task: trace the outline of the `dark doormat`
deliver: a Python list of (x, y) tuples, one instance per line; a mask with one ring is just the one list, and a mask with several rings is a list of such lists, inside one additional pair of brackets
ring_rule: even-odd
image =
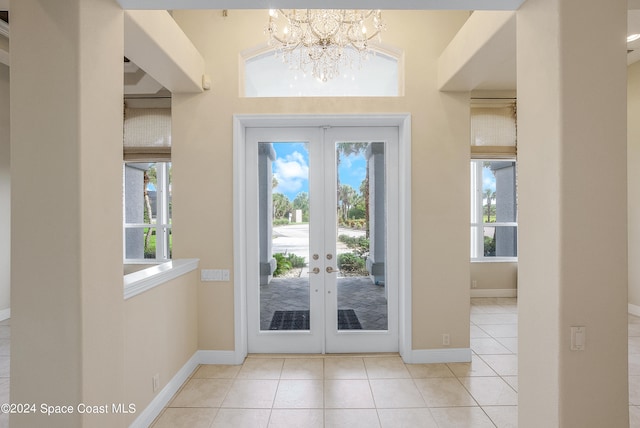
[(346, 330), (363, 329), (356, 314), (353, 309), (338, 309), (338, 330)]
[[(275, 311), (269, 328), (271, 330), (309, 330), (309, 310), (295, 310), (291, 311)], [(338, 309), (338, 330), (346, 330), (363, 329), (354, 310), (352, 309)]]

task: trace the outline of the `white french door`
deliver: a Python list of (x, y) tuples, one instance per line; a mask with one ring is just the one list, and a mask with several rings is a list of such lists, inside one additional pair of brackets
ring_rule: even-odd
[(288, 128), (246, 128), (246, 228), (248, 351), (254, 353), (306, 353), (391, 352), (398, 351), (398, 127), (292, 127)]

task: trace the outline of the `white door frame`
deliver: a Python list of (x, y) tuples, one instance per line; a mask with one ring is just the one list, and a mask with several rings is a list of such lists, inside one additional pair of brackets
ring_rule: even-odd
[(245, 233), (246, 216), (245, 149), (245, 130), (249, 127), (299, 127), (338, 126), (353, 127), (397, 126), (399, 131), (399, 230), (400, 249), (399, 256), (399, 342), (398, 346), (400, 354), (406, 362), (412, 362), (411, 288), (411, 116), (407, 113), (392, 114), (326, 115), (233, 115), (233, 143), (234, 181), (233, 185), (234, 197), (234, 330), (235, 340), (234, 361), (239, 364), (246, 358), (248, 345), (247, 328), (246, 238)]

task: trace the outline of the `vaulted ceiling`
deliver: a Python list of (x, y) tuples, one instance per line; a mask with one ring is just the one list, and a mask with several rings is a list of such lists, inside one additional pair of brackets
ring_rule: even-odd
[[(323, 0), (321, 7), (326, 8), (367, 8), (421, 10), (476, 10), (440, 58), (440, 85), (443, 90), (516, 90), (516, 21), (515, 12), (525, 0)], [(183, 66), (183, 62), (198, 62), (198, 55), (193, 46), (187, 48), (190, 52), (190, 57), (184, 57), (181, 52), (165, 52), (161, 46), (149, 57), (147, 47), (138, 47), (132, 51), (132, 45), (140, 44), (139, 35), (125, 33), (125, 53), (131, 60), (124, 59), (125, 96), (168, 95), (166, 87), (178, 91), (202, 90), (204, 72), (202, 64), (191, 67)], [(210, 9), (267, 9), (271, 7), (319, 7), (314, 0), (116, 0), (124, 8), (132, 11), (127, 13), (134, 17), (137, 10)], [(0, 62), (9, 65), (9, 49), (8, 0), (0, 0)], [(628, 34), (640, 33), (640, 0), (628, 0)], [(640, 60), (640, 40), (628, 44), (628, 64)], [(172, 80), (175, 75), (184, 79), (183, 84)], [(176, 34), (180, 31), (172, 21), (172, 31)], [(167, 19), (167, 13), (158, 12), (160, 19)], [(457, 49), (457, 54), (448, 56), (448, 51)], [(460, 50), (464, 51), (464, 57), (459, 56)], [(167, 67), (171, 67), (171, 73), (166, 73)], [(144, 46), (149, 40), (141, 42)]]

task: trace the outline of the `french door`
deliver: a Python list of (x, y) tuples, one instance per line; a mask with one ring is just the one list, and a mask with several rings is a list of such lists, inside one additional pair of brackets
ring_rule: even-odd
[(289, 128), (246, 128), (247, 284), (248, 351), (254, 353), (306, 353), (395, 352), (398, 348), (398, 127), (293, 127)]

